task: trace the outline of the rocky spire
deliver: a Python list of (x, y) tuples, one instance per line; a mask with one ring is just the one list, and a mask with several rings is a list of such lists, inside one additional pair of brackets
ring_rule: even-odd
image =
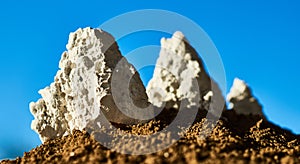
[(237, 78), (235, 78), (232, 86), (230, 90), (230, 92), (227, 96), (227, 101), (231, 102), (230, 103), (230, 107), (238, 114), (239, 114), (250, 115), (248, 114), (264, 116), (262, 111), (262, 107), (256, 99), (252, 94), (251, 90), (247, 84), (243, 81)]
[[(108, 121), (117, 123), (128, 124), (136, 123), (141, 120), (137, 119), (141, 113), (135, 113), (131, 111), (136, 106), (144, 108), (149, 105), (145, 89), (135, 68), (123, 58), (113, 37), (109, 34), (99, 29), (84, 28), (70, 34), (67, 46), (67, 50), (63, 53), (59, 64), (59, 68), (53, 82), (46, 88), (39, 91), (42, 97), (41, 99), (30, 104), (30, 109), (35, 118), (32, 122), (31, 128), (39, 134), (42, 141), (49, 139), (63, 136), (70, 133), (73, 129), (81, 130), (91, 125), (101, 127), (101, 117), (108, 119)], [(148, 115), (152, 113), (148, 111), (142, 114)], [(131, 114), (129, 117), (126, 112)], [(118, 107), (122, 109), (121, 113)], [(113, 89), (116, 92), (113, 94)], [(129, 97), (130, 101), (127, 100)]]
[(159, 107), (166, 105), (166, 108), (178, 108), (182, 100), (186, 99), (188, 103), (187, 107), (192, 106), (200, 107), (206, 103), (205, 109), (221, 110), (216, 108), (224, 107), (224, 99), (219, 88), (206, 72), (202, 62), (194, 48), (190, 45), (182, 33), (178, 31), (173, 34), (172, 38), (161, 38), (161, 49), (159, 57), (157, 60), (153, 78), (150, 80), (146, 89), (150, 102)]

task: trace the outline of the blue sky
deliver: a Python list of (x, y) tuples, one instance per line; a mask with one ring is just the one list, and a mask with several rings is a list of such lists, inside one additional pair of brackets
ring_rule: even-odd
[[(0, 113), (0, 159), (19, 156), (40, 144), (38, 136), (30, 128), (30, 123), (33, 118), (29, 111), (29, 102), (38, 100), (41, 96), (36, 92), (51, 83), (58, 68), (58, 62), (67, 42), (69, 33), (80, 27), (97, 27), (105, 21), (120, 14), (130, 11), (144, 9), (161, 9), (176, 12), (187, 17), (195, 22), (205, 30), (215, 44), (222, 58), (226, 73), (228, 90), (234, 78), (238, 77), (245, 80), (251, 86), (255, 95), (264, 106), (264, 111), (269, 119), (280, 126), (293, 130), (296, 134), (300, 134), (300, 123), (298, 122), (300, 115), (299, 87), (300, 81), (299, 66), (300, 56), (300, 1), (283, 1), (261, 1), (257, 0), (247, 1), (234, 0), (221, 1), (183, 1), (165, 0), (161, 2), (157, 0), (147, 1), (102, 1), (98, 0), (86, 2), (74, 1), (3, 1), (0, 5), (0, 52), (1, 57), (0, 64), (0, 72), (1, 76), (0, 95), (1, 106)], [(140, 46), (150, 44), (159, 44), (159, 39), (168, 34), (146, 32), (134, 35), (120, 40), (121, 51), (126, 53)], [(148, 79), (150, 75), (144, 72), (144, 79)]]

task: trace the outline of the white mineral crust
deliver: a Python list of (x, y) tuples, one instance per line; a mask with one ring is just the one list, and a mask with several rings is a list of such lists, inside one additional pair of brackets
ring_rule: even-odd
[(263, 116), (262, 107), (259, 103), (253, 96), (251, 92), (251, 90), (245, 82), (237, 78), (235, 78), (232, 86), (228, 95), (227, 96), (227, 101), (231, 102), (230, 103), (230, 107), (234, 109), (237, 114), (250, 115), (248, 114), (257, 115)]
[[(205, 70), (201, 60), (193, 47), (192, 48), (181, 32), (178, 31), (173, 34), (172, 38), (161, 38), (161, 49), (159, 57), (157, 60), (153, 77), (149, 82), (146, 89), (150, 102), (159, 107), (164, 106), (167, 108), (173, 108), (178, 109), (182, 100), (187, 100), (187, 107), (195, 106), (199, 107), (204, 104), (210, 104), (203, 108), (215, 110), (223, 111), (225, 101), (220, 90), (214, 81), (208, 75)], [(222, 109), (216, 109), (221, 107)]]
[[(112, 87), (116, 87), (120, 94), (124, 94), (128, 90), (128, 96), (133, 103), (122, 102), (121, 107), (124, 112), (134, 109), (132, 105), (144, 108), (148, 106), (148, 98), (145, 89), (135, 68), (124, 59), (120, 53), (118, 47), (113, 37), (109, 34), (99, 29), (84, 28), (70, 34), (68, 43), (66, 46), (67, 50), (63, 53), (59, 64), (59, 68), (53, 82), (47, 87), (39, 91), (42, 97), (36, 102), (30, 103), (30, 112), (35, 116), (30, 127), (37, 132), (43, 142), (48, 139), (59, 137), (69, 134), (74, 129), (82, 130), (89, 125), (98, 125), (100, 129), (99, 117), (104, 114), (106, 119), (111, 122), (127, 124), (137, 123), (141, 120), (134, 119), (120, 111), (117, 107), (116, 102), (121, 100), (115, 100), (111, 92)], [(118, 76), (114, 79), (115, 86), (111, 85), (112, 72), (118, 72)], [(122, 58), (121, 65), (118, 66), (118, 70), (113, 70), (116, 66)], [(127, 79), (132, 77), (130, 83)], [(123, 83), (127, 80), (129, 84)]]

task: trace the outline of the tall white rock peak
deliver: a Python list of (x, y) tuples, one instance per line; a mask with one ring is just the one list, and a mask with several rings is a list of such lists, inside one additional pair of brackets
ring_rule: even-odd
[[(101, 121), (100, 117), (106, 118), (111, 122), (126, 124), (138, 123), (141, 120), (133, 119), (144, 113), (135, 113), (130, 111), (136, 106), (144, 108), (149, 105), (145, 89), (139, 76), (134, 67), (123, 58), (113, 37), (109, 34), (99, 29), (84, 28), (70, 34), (67, 46), (67, 51), (63, 53), (59, 64), (59, 68), (53, 82), (47, 87), (39, 91), (42, 97), (39, 101), (30, 103), (30, 108), (31, 112), (34, 116), (31, 127), (34, 130), (39, 134), (42, 141), (49, 139), (63, 136), (68, 134), (74, 129), (82, 130), (90, 125), (97, 125), (101, 128)], [(117, 102), (122, 100), (116, 100), (112, 93), (113, 87), (117, 90), (116, 97), (130, 97), (131, 102), (125, 101), (117, 106)], [(114, 79), (114, 87), (112, 84), (113, 73), (117, 73)], [(126, 112), (133, 115), (127, 116)], [(146, 115), (152, 112), (148, 111)], [(121, 112), (118, 107), (122, 108)], [(126, 95), (126, 91), (130, 93)]]
[(237, 78), (235, 78), (232, 86), (228, 95), (227, 96), (227, 101), (231, 102), (230, 103), (230, 107), (234, 109), (237, 114), (239, 114), (250, 115), (248, 114), (264, 116), (262, 111), (262, 107), (259, 103), (253, 96), (251, 90), (248, 86), (244, 81)]
[(161, 38), (161, 49), (159, 57), (157, 60), (153, 78), (150, 80), (146, 89), (150, 102), (159, 107), (165, 106), (167, 108), (179, 108), (181, 100), (187, 100), (187, 107), (194, 106), (199, 107), (204, 104), (208, 104), (210, 105), (203, 108), (218, 110), (217, 108), (224, 107), (224, 102), (225, 102), (220, 90), (216, 84), (205, 71), (203, 64), (196, 51), (190, 45), (183, 34), (178, 31), (173, 34), (172, 38)]

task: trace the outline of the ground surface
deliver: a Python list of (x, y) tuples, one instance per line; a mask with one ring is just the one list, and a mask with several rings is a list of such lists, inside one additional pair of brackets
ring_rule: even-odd
[[(95, 137), (84, 131), (74, 131), (72, 135), (48, 141), (29, 152), (24, 153), (24, 156), (11, 161), (3, 161), (0, 163), (156, 163), (245, 163), (300, 163), (300, 137), (289, 132), (257, 116), (245, 116), (237, 115), (232, 111), (226, 111), (209, 136), (205, 139), (201, 138), (201, 134), (209, 130), (210, 125), (205, 118), (201, 117), (204, 113), (199, 112), (196, 120), (182, 138), (166, 149), (151, 154), (143, 155), (128, 155), (119, 153), (113, 150), (108, 149), (95, 140)], [(163, 114), (155, 120), (148, 123), (134, 126), (124, 127), (118, 126), (126, 133), (136, 135), (146, 135), (153, 134), (164, 129), (172, 119), (164, 120)], [(170, 143), (172, 138), (170, 132), (166, 132), (159, 138), (144, 144), (158, 144)], [(124, 144), (118, 144), (118, 150), (137, 150), (140, 145)]]

